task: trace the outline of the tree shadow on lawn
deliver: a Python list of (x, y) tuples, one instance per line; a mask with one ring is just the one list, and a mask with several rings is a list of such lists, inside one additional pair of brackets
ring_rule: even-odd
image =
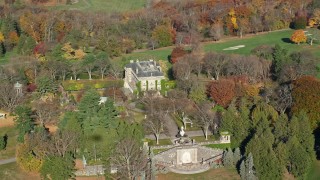
[(291, 38), (282, 38), (281, 40), (286, 43), (295, 44), (289, 39)]

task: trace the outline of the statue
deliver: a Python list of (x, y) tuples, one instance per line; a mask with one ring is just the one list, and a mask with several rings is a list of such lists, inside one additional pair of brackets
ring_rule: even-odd
[(179, 133), (181, 137), (184, 137), (185, 133), (184, 128), (185, 127), (181, 126), (181, 129)]

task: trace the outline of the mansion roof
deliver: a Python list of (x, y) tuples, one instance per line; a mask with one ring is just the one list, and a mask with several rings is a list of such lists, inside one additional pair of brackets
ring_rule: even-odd
[(149, 77), (164, 76), (164, 75), (161, 71), (159, 64), (152, 60), (146, 61), (139, 61), (137, 60), (136, 62), (130, 61), (130, 63), (126, 65), (126, 68), (131, 68), (133, 72), (134, 73), (135, 73), (137, 77)]

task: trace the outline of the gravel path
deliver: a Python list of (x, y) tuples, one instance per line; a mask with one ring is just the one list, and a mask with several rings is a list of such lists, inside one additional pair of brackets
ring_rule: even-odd
[(13, 158), (8, 159), (0, 160), (0, 165), (8, 164), (14, 162), (16, 162), (16, 158), (15, 157)]

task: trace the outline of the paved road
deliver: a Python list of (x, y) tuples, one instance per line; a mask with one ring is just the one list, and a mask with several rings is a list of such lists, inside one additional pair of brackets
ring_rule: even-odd
[(14, 162), (16, 162), (16, 158), (15, 157), (13, 158), (8, 159), (0, 160), (0, 165), (8, 164)]

